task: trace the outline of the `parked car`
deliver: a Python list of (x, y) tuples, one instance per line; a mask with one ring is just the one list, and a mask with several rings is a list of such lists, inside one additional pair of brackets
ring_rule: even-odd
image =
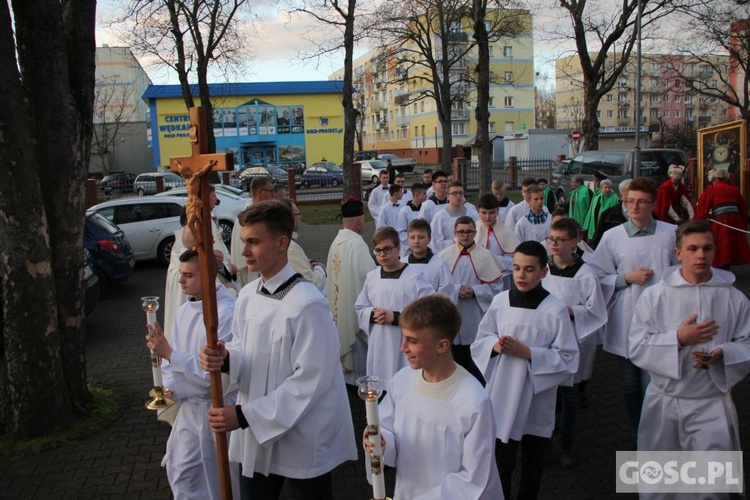
[(164, 186), (164, 190), (167, 191), (177, 187), (185, 186), (185, 182), (183, 178), (175, 173), (167, 172), (158, 172), (154, 173), (146, 173), (138, 175), (133, 184), (133, 191), (139, 196), (152, 195), (157, 193), (156, 179), (159, 177), (163, 178)]
[[(267, 169), (275, 179), (283, 175), (284, 177), (284, 181), (279, 183), (285, 186), (288, 186), (288, 168), (292, 168), (291, 167), (271, 165), (266, 166)], [(297, 175), (295, 171), (295, 187), (299, 188), (301, 185), (302, 179), (301, 175)]]
[(362, 151), (358, 151), (354, 152), (354, 161), (373, 160), (377, 159), (378, 155), (378, 150), (364, 150)]
[(329, 185), (335, 187), (341, 185), (343, 182), (343, 172), (341, 168), (331, 163), (316, 163), (306, 169), (302, 177), (302, 185), (308, 188), (314, 186), (327, 186)]
[(251, 198), (251, 194), (249, 192), (245, 191), (238, 187), (231, 185), (221, 184), (217, 184), (216, 187), (217, 191), (222, 190), (230, 194), (241, 197), (247, 199)]
[(355, 168), (358, 164), (361, 169), (361, 178), (362, 182), (371, 182), (374, 184), (378, 182), (380, 172), (385, 171), (386, 169), (386, 163), (382, 161), (373, 159), (373, 160), (354, 161)]
[(378, 154), (377, 159), (386, 163), (390, 159), (392, 164), (398, 172), (412, 172), (416, 165), (416, 160), (412, 158), (400, 158), (394, 154)]
[(241, 171), (240, 176), (241, 186), (243, 190), (250, 191), (250, 187), (253, 179), (259, 177), (270, 178), (274, 184), (280, 184), (284, 185), (288, 184), (288, 180), (287, 173), (279, 169), (275, 169), (272, 167), (256, 166), (247, 168)]
[(105, 195), (109, 195), (113, 192), (128, 193), (133, 193), (133, 185), (136, 178), (136, 174), (121, 172), (112, 173), (102, 178), (102, 179), (99, 183), (99, 187)]
[(86, 213), (84, 225), (84, 247), (90, 253), (95, 273), (99, 279), (99, 286), (102, 295), (106, 295), (111, 287), (127, 280), (134, 271), (135, 263), (133, 251), (128, 240), (121, 229), (115, 224), (98, 213)]
[[(239, 213), (247, 207), (249, 199), (238, 196), (220, 187), (222, 185), (216, 185), (216, 194), (218, 203), (214, 209), (213, 213), (217, 219), (217, 223), (222, 231), (222, 239), (228, 248), (230, 245), (231, 235), (235, 219)], [(167, 192), (161, 193), (156, 195), (157, 197), (172, 196), (187, 197), (187, 188), (177, 188)]]
[(84, 309), (87, 316), (93, 312), (100, 300), (100, 293), (101, 295), (99, 280), (93, 266), (93, 259), (88, 250), (84, 248), (83, 250), (84, 254), (83, 265), (84, 272), (83, 276), (84, 292)]
[(97, 213), (118, 226), (124, 233), (131, 246), (136, 261), (156, 259), (165, 266), (169, 264), (171, 251), (174, 240), (174, 232), (181, 227), (179, 220), (181, 209), (186, 203), (186, 198), (174, 196), (144, 198), (131, 197), (108, 201), (91, 207), (86, 214)]
[[(602, 150), (582, 152), (567, 162), (563, 161), (552, 175), (550, 187), (555, 191), (558, 201), (567, 201), (571, 178), (577, 175), (583, 176), (585, 181), (590, 181), (594, 172), (599, 171), (607, 175), (616, 190), (621, 181), (633, 177), (634, 161), (634, 150)], [(687, 159), (685, 153), (678, 149), (642, 149), (640, 176), (652, 178), (659, 185), (668, 178), (667, 171), (671, 164), (687, 165)], [(686, 172), (685, 179), (689, 181), (690, 177)]]

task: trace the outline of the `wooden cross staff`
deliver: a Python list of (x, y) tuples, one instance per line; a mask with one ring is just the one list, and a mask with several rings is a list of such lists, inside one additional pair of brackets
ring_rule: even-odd
[[(208, 172), (212, 170), (233, 171), (233, 153), (207, 154), (206, 127), (206, 113), (203, 107), (194, 107), (189, 109), (190, 117), (190, 141), (192, 145), (192, 156), (170, 158), (170, 170), (179, 173), (187, 182), (188, 200), (186, 207), (188, 226), (194, 236), (199, 257), (201, 285), (203, 298), (202, 302), (208, 347), (216, 348), (218, 340), (218, 317), (216, 295), (216, 271), (213, 250), (213, 234), (212, 230)], [(216, 442), (219, 466), (222, 499), (231, 500), (232, 494), (226, 433), (216, 433)], [(217, 372), (210, 372), (210, 381), (213, 407), (220, 408), (224, 407), (221, 374)]]

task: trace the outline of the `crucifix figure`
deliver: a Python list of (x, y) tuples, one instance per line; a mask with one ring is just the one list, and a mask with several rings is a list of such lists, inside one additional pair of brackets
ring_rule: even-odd
[[(188, 196), (186, 207), (188, 226), (196, 242), (194, 250), (198, 251), (203, 299), (203, 310), (207, 339), (207, 345), (215, 347), (217, 343), (218, 314), (217, 310), (215, 277), (216, 273), (213, 251), (213, 238), (211, 222), (211, 210), (209, 198), (209, 184), (208, 173), (212, 170), (220, 171), (233, 170), (233, 155), (229, 153), (208, 154), (205, 134), (206, 128), (205, 108), (201, 107), (190, 108), (190, 141), (192, 145), (192, 156), (170, 158), (170, 170), (178, 173), (186, 180)], [(216, 433), (216, 442), (223, 499), (231, 499), (232, 495), (229, 469), (227, 439), (226, 433)], [(220, 408), (224, 406), (222, 381), (220, 373), (210, 373), (210, 381), (213, 407)]]

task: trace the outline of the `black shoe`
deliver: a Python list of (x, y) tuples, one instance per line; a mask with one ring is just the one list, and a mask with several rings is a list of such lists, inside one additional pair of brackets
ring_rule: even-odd
[(586, 395), (586, 391), (579, 391), (578, 396), (578, 406), (581, 408), (588, 408), (589, 406), (589, 401)]

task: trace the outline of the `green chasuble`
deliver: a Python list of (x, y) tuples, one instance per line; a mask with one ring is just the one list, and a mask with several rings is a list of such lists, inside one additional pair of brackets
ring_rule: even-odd
[(611, 192), (606, 196), (599, 190), (594, 196), (583, 225), (582, 229), (587, 232), (587, 238), (592, 239), (595, 235), (595, 230), (602, 213), (609, 208), (616, 205), (620, 202), (619, 196), (613, 192)]
[(582, 227), (584, 226), (585, 218), (588, 213), (591, 201), (591, 192), (585, 184), (580, 184), (575, 190), (571, 191), (570, 196), (569, 217), (579, 222)]

